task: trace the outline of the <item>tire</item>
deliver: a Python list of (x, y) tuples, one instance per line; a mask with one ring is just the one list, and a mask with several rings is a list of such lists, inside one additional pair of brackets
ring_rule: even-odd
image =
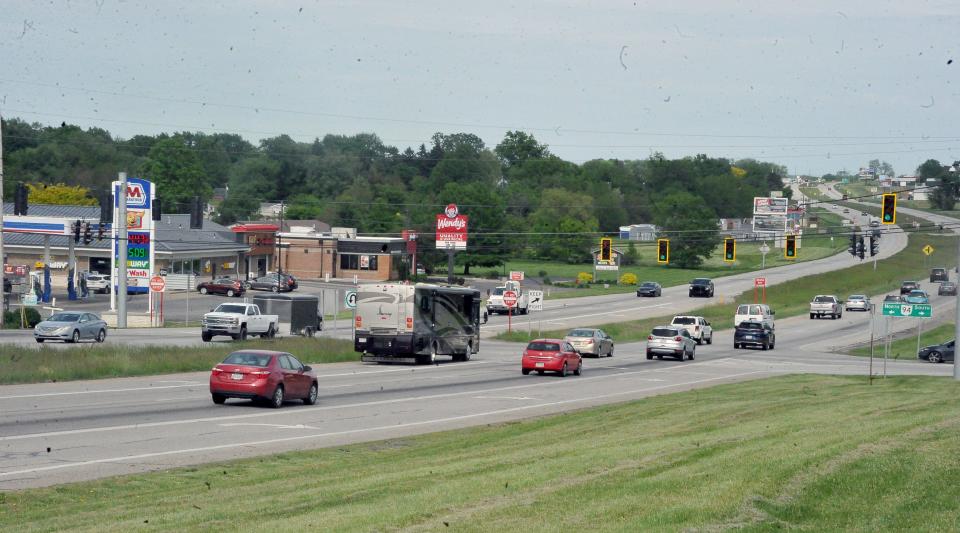
[(237, 340), (244, 341), (248, 340), (247, 339), (247, 329), (245, 326), (241, 327), (240, 333), (238, 335)]
[(837, 319), (842, 319), (842, 313), (840, 313), (837, 315)]
[(65, 342), (72, 343), (78, 343), (80, 340), (80, 334), (78, 330), (74, 330), (74, 331), (70, 340), (69, 340)]
[(703, 341), (703, 338), (701, 334), (701, 337), (695, 340), (697, 345), (702, 345)]
[(769, 347), (769, 343), (767, 342), (766, 342), (762, 344), (761, 348), (763, 351), (767, 351)]
[(273, 339), (274, 338), (276, 334), (276, 330), (275, 329), (274, 324), (271, 323), (265, 336), (267, 338)]
[(213, 393), (212, 396), (212, 400), (214, 404), (220, 405), (225, 403), (226, 398), (224, 395)]
[(737, 343), (734, 343), (733, 348), (735, 349), (739, 349), (740, 347), (741, 346)]
[(208, 294), (208, 289), (205, 287), (201, 287), (199, 290), (200, 293), (204, 295)]
[(662, 360), (663, 359), (663, 355), (659, 355), (659, 354), (656, 356), (658, 360)]
[(615, 346), (611, 345), (610, 349), (607, 355), (607, 357), (613, 357), (614, 355), (614, 347)]
[(928, 361), (931, 363), (943, 363), (943, 358), (941, 353), (937, 351), (931, 351), (928, 355)]
[(228, 297), (232, 297), (236, 294), (235, 293), (232, 289), (228, 289), (230, 290), (227, 290), (226, 294)]
[(472, 357), (473, 347), (472, 341), (468, 343), (466, 353), (462, 356), (461, 360), (465, 362), (470, 361)]
[(581, 376), (582, 374), (582, 359), (578, 366), (574, 372), (574, 375), (577, 376)]
[(307, 397), (302, 400), (305, 405), (312, 405), (316, 404), (318, 392), (318, 387), (316, 382), (312, 383)]
[(712, 344), (712, 331), (711, 334), (709, 338), (706, 341), (707, 344), (710, 345)]
[(566, 363), (564, 363), (560, 371), (560, 377), (563, 378), (567, 377), (568, 373), (568, 368)]
[(695, 348), (689, 355), (689, 360), (694, 360), (695, 358), (695, 350), (696, 352)]
[(208, 332), (202, 332), (201, 334), (201, 338), (203, 342), (210, 342), (213, 336)]
[(648, 360), (652, 360), (653, 358), (653, 354), (649, 352), (647, 352), (646, 355), (646, 359)]
[(279, 287), (278, 287), (275, 285), (271, 287), (271, 292), (278, 293), (279, 291)]
[(686, 359), (687, 358), (687, 354), (685, 348), (681, 353), (678, 358), (678, 360), (682, 361)]
[(313, 328), (309, 326), (305, 328), (304, 335), (309, 338), (313, 338), (315, 333)]
[(269, 400), (271, 408), (279, 408), (283, 405), (284, 394), (283, 385), (278, 385), (275, 389)]
[(95, 339), (97, 343), (102, 343), (105, 341), (106, 337), (106, 331), (102, 328), (98, 333), (96, 339)]
[(525, 375), (529, 375), (530, 371), (530, 369), (523, 368), (522, 370), (522, 374)]
[(814, 313), (810, 313), (809, 316), (811, 320), (815, 318), (815, 317)]

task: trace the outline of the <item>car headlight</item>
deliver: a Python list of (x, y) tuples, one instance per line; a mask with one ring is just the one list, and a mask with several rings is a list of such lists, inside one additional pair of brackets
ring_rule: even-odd
[(69, 331), (70, 330), (72, 326), (64, 326), (59, 328), (54, 332), (59, 333), (65, 333)]

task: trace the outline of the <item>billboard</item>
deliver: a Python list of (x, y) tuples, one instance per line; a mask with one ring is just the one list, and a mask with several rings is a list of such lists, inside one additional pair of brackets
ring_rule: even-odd
[[(147, 293), (149, 289), (149, 281), (153, 274), (153, 267), (155, 263), (154, 224), (152, 217), (152, 203), (155, 197), (154, 184), (149, 181), (133, 177), (127, 179), (127, 209), (126, 213), (127, 235), (127, 280), (129, 293)], [(112, 259), (112, 278), (115, 284), (118, 278), (119, 243), (117, 239), (119, 232), (118, 217), (120, 181), (115, 181), (112, 188), (114, 197), (114, 208), (111, 235), (115, 244)]]
[(787, 213), (789, 200), (787, 198), (779, 197), (754, 197), (753, 215), (784, 215)]
[(755, 215), (753, 218), (753, 231), (756, 233), (784, 233), (786, 229), (788, 220), (785, 214), (783, 215), (775, 215), (767, 214), (765, 215)]
[(436, 215), (436, 249), (446, 249), (465, 250), (467, 242), (467, 234), (468, 216), (459, 214), (456, 204), (449, 204), (445, 209), (444, 213)]

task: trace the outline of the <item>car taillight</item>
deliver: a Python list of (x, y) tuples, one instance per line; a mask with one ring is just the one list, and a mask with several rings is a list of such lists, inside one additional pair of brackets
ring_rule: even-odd
[(239, 289), (241, 285), (240, 283), (235, 281), (233, 284), (234, 288)]
[(213, 373), (219, 373), (223, 372), (223, 370), (217, 367), (213, 367), (212, 370)]
[(674, 338), (674, 340), (679, 342), (682, 341), (682, 337), (680, 336), (678, 336)]
[(654, 337), (652, 335), (648, 335), (647, 340), (650, 341), (648, 340), (653, 340)]
[(266, 376), (270, 375), (270, 371), (253, 371), (255, 372), (250, 372), (250, 375), (257, 376)]

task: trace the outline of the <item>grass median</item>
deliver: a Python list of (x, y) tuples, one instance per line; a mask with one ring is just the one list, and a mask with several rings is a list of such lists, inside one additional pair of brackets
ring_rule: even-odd
[(403, 438), (36, 489), (0, 493), (0, 531), (209, 531), (213, 530), (442, 531), (697, 531), (790, 529), (812, 531), (955, 531), (960, 517), (960, 502), (952, 493), (960, 479), (960, 455), (955, 453), (960, 431), (960, 403), (942, 401), (958, 394), (960, 386), (944, 378), (894, 377), (868, 385), (864, 378), (804, 375), (760, 380), (656, 397), (530, 420)]
[(231, 343), (214, 343), (187, 347), (120, 345), (102, 344), (73, 346), (68, 348), (53, 347), (27, 348), (20, 346), (0, 346), (0, 384), (11, 384), (137, 376), (208, 370), (231, 352), (242, 349), (267, 349), (292, 353), (305, 363), (314, 364), (359, 360), (359, 354), (354, 352), (352, 341), (319, 337), (314, 338), (288, 337), (273, 339), (260, 339)]
[[(917, 360), (917, 343), (916, 328), (905, 332), (903, 337), (891, 342), (890, 358), (895, 359)], [(954, 339), (954, 323), (940, 325), (929, 330), (921, 328), (920, 347), (942, 343)], [(850, 350), (847, 354), (851, 355), (869, 357), (871, 348), (867, 345)], [(876, 338), (874, 346), (874, 357), (883, 357), (883, 338)]]
[[(957, 238), (942, 235), (908, 234), (908, 246), (900, 252), (886, 259), (877, 261), (876, 270), (870, 261), (848, 268), (795, 279), (767, 288), (767, 302), (780, 318), (803, 315), (808, 312), (810, 299), (817, 294), (832, 294), (844, 299), (850, 294), (876, 294), (886, 292), (899, 293), (899, 286), (903, 280), (925, 279), (929, 274), (929, 266), (955, 266)], [(619, 342), (630, 342), (644, 340), (654, 326), (669, 323), (673, 314), (638, 320), (603, 324), (598, 326)], [(742, 303), (754, 303), (754, 294), (751, 290), (740, 294), (730, 302), (708, 304), (686, 314), (704, 316), (718, 330), (732, 328), (736, 306)], [(570, 329), (535, 331), (517, 330), (507, 333), (502, 333), (494, 337), (500, 340), (524, 342), (537, 337), (563, 337)], [(935, 251), (926, 259), (921, 249), (929, 243)], [(519, 320), (518, 327), (525, 321)]]

